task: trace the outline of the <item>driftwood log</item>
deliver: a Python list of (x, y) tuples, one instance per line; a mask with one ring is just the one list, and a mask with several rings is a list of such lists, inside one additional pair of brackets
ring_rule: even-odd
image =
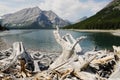
[[(62, 76), (60, 80), (63, 80), (67, 75), (72, 73), (72, 72), (78, 75), (80, 75), (77, 73), (83, 69), (87, 68), (87, 67), (91, 61), (93, 61), (96, 57), (96, 55), (93, 56), (88, 59), (84, 60), (80, 55), (79, 58), (77, 54), (79, 51), (79, 54), (82, 50), (79, 44), (77, 43), (80, 41), (85, 38), (87, 37), (83, 36), (79, 38), (76, 40), (73, 38), (71, 34), (67, 34), (65, 35), (61, 38), (59, 33), (59, 29), (58, 28), (55, 32), (54, 30), (54, 35), (58, 43), (62, 46), (63, 50), (62, 54), (55, 60), (57, 61), (52, 62), (54, 63), (50, 65), (50, 69), (57, 70), (61, 75), (62, 73), (61, 77)], [(72, 40), (72, 44), (68, 38), (68, 37)], [(77, 58), (78, 60), (77, 62), (75, 61)]]
[(0, 63), (4, 63), (0, 66), (0, 70), (3, 71), (7, 70), (9, 68), (14, 65), (17, 60), (17, 56), (21, 54), (20, 51), (20, 47), (19, 42), (17, 42), (13, 44), (13, 53), (11, 53), (11, 55), (7, 58), (1, 60)]
[(34, 70), (34, 64), (33, 66), (34, 63), (30, 55), (30, 54), (27, 53), (22, 43), (23, 42), (15, 42), (13, 45), (13, 52), (11, 52), (10, 56), (4, 59), (0, 60), (1, 66), (0, 67), (0, 71), (2, 71), (3, 73), (3, 71), (7, 72), (7, 70), (11, 71), (8, 69), (13, 69), (10, 67), (14, 67), (14, 69), (18, 62), (19, 64), (20, 62), (20, 72), (21, 76), (28, 77), (29, 76), (29, 72)]
[(115, 56), (116, 54), (116, 60), (117, 58), (116, 63), (116, 64), (114, 68), (114, 71), (110, 76), (108, 80), (119, 80), (120, 78), (119, 74), (120, 76), (120, 46), (116, 47), (118, 46), (113, 46), (114, 52)]
[(34, 62), (30, 54), (27, 52), (26, 51), (21, 41), (20, 43), (20, 47), (18, 51), (18, 52), (21, 54), (17, 57), (20, 58), (21, 61), (21, 59), (25, 61), (26, 68), (31, 71), (34, 71)]
[[(70, 34), (68, 35), (68, 34), (62, 37), (61, 37), (59, 33), (59, 29), (57, 28), (58, 29), (54, 31), (54, 35), (57, 42), (61, 45), (63, 50), (61, 55), (50, 65), (51, 70), (52, 69), (65, 62), (69, 59), (75, 55), (77, 54), (74, 54), (75, 49), (76, 49), (76, 44), (78, 49), (79, 48), (81, 52), (81, 48), (82, 47), (78, 46), (78, 41), (79, 43), (82, 39), (87, 38), (83, 36), (77, 39), (78, 40), (73, 39), (73, 38)], [(69, 40), (68, 39), (68, 36), (71, 36), (69, 38), (71, 38), (71, 39), (73, 42), (74, 43), (69, 42), (71, 41)], [(77, 52), (78, 51), (76, 51), (76, 52)]]

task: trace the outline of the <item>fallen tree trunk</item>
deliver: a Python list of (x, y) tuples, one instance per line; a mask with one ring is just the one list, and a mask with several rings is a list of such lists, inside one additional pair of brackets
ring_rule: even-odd
[(104, 64), (109, 61), (115, 59), (114, 55), (109, 55), (111, 56), (107, 56), (103, 58), (93, 60), (91, 63), (92, 64)]

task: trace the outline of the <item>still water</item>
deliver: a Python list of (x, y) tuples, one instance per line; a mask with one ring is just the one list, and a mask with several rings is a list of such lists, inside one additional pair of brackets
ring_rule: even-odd
[[(53, 34), (53, 30), (9, 30), (11, 31), (7, 31), (6, 34), (0, 35), (7, 43), (11, 45), (13, 43), (17, 41), (21, 41), (23, 42), (25, 47), (29, 49), (38, 50), (44, 51), (48, 51), (53, 52), (62, 51), (62, 48), (61, 47), (56, 41)], [(83, 50), (88, 51), (86, 50), (91, 50), (95, 47), (97, 46), (98, 49), (112, 49), (112, 45), (120, 46), (120, 37), (116, 36), (114, 36), (110, 33), (88, 32), (80, 32), (65, 30), (60, 30), (60, 34), (61, 36), (67, 33), (71, 33), (75, 39), (76, 38), (82, 36), (87, 36), (87, 38), (81, 41), (80, 44)]]

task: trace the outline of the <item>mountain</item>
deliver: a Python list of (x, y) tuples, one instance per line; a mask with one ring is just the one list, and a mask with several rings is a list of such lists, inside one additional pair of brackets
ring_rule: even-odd
[(38, 7), (34, 7), (32, 8), (26, 8), (11, 14), (3, 15), (2, 18), (2, 25), (9, 28), (12, 28), (16, 29), (14, 28), (24, 29), (28, 29), (43, 28), (47, 29), (50, 28), (54, 28), (57, 24), (57, 26), (62, 27), (70, 24), (58, 16), (52, 11), (44, 11), (42, 10)]
[(83, 21), (87, 19), (87, 16), (85, 16), (81, 18), (74, 22), (75, 23), (77, 23)]
[(113, 1), (109, 3), (106, 7), (101, 10), (94, 15), (81, 22), (79, 22), (75, 24), (68, 26), (64, 27), (69, 29), (73, 28), (74, 29), (120, 29), (120, 0), (113, 0)]

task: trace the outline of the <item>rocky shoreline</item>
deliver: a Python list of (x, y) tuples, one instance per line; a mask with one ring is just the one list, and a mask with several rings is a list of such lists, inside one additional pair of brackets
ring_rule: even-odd
[(9, 45), (1, 38), (0, 39), (0, 51), (3, 50), (5, 50), (9, 48), (11, 46)]

